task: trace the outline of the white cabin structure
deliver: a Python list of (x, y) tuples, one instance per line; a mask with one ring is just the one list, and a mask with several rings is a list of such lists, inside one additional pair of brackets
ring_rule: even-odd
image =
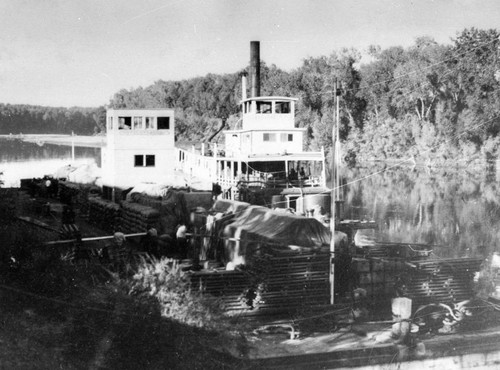
[(235, 199), (239, 186), (254, 187), (303, 187), (318, 186), (325, 187), (325, 159), (324, 150), (316, 152), (305, 151), (303, 142), (306, 129), (295, 127), (295, 106), (296, 98), (268, 96), (270, 97), (255, 97), (244, 99), (240, 102), (241, 116), (235, 129), (224, 131), (225, 143), (223, 150), (216, 144), (203, 144), (198, 148), (193, 147), (189, 150), (177, 149), (178, 167), (190, 176), (202, 176), (221, 186), (225, 197)]
[(241, 117), (234, 128), (223, 132), (225, 143), (223, 149), (212, 143), (201, 143), (201, 147), (192, 146), (191, 149), (177, 149), (177, 168), (181, 170), (189, 177), (200, 176), (221, 187), (225, 198), (236, 199), (240, 188), (263, 187), (297, 187), (326, 186), (324, 150), (316, 152), (304, 151), (304, 134), (307, 129), (295, 127), (295, 110), (296, 98), (279, 96), (260, 96), (260, 56), (259, 41), (251, 44), (251, 56), (249, 69), (251, 81), (251, 96), (247, 99), (247, 73), (242, 74), (242, 91), (240, 105)]
[(171, 178), (174, 168), (175, 149), (174, 142), (174, 109), (108, 109), (106, 119), (107, 125), (106, 146), (102, 151), (102, 180), (104, 186), (123, 189), (132, 187), (142, 182), (165, 183)]
[(303, 135), (306, 129), (304, 128), (295, 128), (295, 103), (298, 99), (283, 97), (260, 97), (258, 98), (249, 98), (244, 100), (240, 103), (242, 115), (241, 128), (236, 129), (224, 132), (225, 136), (225, 153), (229, 156), (286, 153), (297, 153), (303, 151)]

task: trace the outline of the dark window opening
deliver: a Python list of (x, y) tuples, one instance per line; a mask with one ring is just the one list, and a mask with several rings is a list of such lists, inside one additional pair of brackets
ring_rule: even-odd
[(135, 155), (134, 158), (134, 166), (136, 167), (140, 167), (144, 166), (144, 156), (142, 155)]
[(155, 165), (155, 155), (135, 155), (134, 158), (134, 166), (137, 167), (154, 167)]
[(286, 114), (290, 113), (290, 103), (288, 102), (276, 102), (275, 105), (275, 112), (279, 114)]
[(145, 155), (146, 159), (145, 163), (146, 167), (154, 167), (155, 165), (155, 156), (153, 155)]
[(166, 129), (166, 130), (170, 129), (170, 117), (157, 117), (157, 129), (160, 130)]
[(288, 134), (288, 140), (289, 142), (293, 141), (293, 134)]
[(119, 130), (129, 130), (131, 129), (132, 121), (131, 117), (119, 117)]

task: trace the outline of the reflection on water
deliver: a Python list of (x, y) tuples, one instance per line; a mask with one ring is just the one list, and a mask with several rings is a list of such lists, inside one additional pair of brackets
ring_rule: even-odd
[(472, 174), (466, 171), (428, 170), (421, 168), (396, 167), (392, 168), (371, 167), (346, 170), (346, 180), (350, 185), (345, 187), (345, 200), (346, 218), (366, 218), (376, 220), (379, 226), (378, 240), (383, 241), (423, 243), (435, 244), (434, 253), (440, 257), (459, 257), (468, 256), (485, 257), (500, 246), (500, 192), (494, 170), (481, 174)]
[[(345, 187), (345, 218), (356, 219), (374, 219), (379, 224), (378, 241), (436, 244), (434, 251), (437, 256), (446, 257), (476, 256), (483, 257), (500, 247), (500, 191), (495, 172), (473, 174), (466, 171), (448, 170), (430, 170), (420, 167), (388, 167), (373, 166), (354, 169), (346, 169), (345, 177), (349, 185)], [(20, 178), (40, 177), (46, 174), (52, 174), (59, 168), (71, 162), (71, 147), (46, 144), (42, 146), (18, 141), (0, 140), (0, 172), (4, 172), (3, 179), (6, 186), (18, 186)], [(82, 148), (76, 147), (75, 152), (76, 164), (94, 162), (100, 167), (100, 148)]]
[[(23, 178), (41, 177), (45, 175), (52, 175), (58, 168), (72, 163), (71, 146), (45, 144), (41, 146), (33, 143), (29, 143), (18, 140), (12, 140), (0, 139), (0, 172), (3, 172), (2, 178), (5, 187), (15, 187), (19, 186), (19, 180)], [(99, 167), (101, 163), (100, 148), (75, 147), (75, 165), (95, 162)]]

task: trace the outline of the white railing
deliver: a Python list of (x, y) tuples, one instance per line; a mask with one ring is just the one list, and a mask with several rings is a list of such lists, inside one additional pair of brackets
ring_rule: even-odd
[(176, 157), (175, 170), (182, 170), (189, 179), (195, 177), (203, 179), (207, 179), (212, 182), (216, 182), (216, 172), (217, 166), (215, 157), (207, 156), (197, 153), (193, 150), (185, 150), (180, 148), (176, 148)]

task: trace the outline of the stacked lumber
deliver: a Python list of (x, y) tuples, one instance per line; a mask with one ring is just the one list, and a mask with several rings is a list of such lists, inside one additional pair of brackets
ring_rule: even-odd
[(312, 307), (329, 304), (329, 260), (330, 256), (328, 252), (273, 251), (257, 258), (251, 266), (243, 266), (240, 270), (230, 271), (210, 271), (192, 272), (190, 276), (193, 289), (199, 289), (206, 293), (218, 298), (222, 302), (226, 312), (230, 314), (247, 315), (256, 315), (297, 312), (301, 310), (308, 310)]
[(227, 271), (209, 270), (211, 271), (190, 272), (190, 279), (193, 290), (200, 290), (204, 293), (216, 298), (221, 302), (224, 310), (230, 315), (243, 313), (250, 310), (245, 297), (248, 293), (248, 290), (251, 289), (250, 276), (244, 272), (239, 270), (231, 271)]
[(148, 228), (153, 227), (159, 230), (160, 226), (160, 215), (159, 211), (151, 207), (128, 201), (123, 201), (121, 204), (121, 209), (119, 222), (122, 232), (129, 233), (145, 232)]
[(478, 258), (453, 258), (449, 259), (418, 261), (411, 262), (405, 281), (408, 297), (413, 299), (415, 307), (426, 304), (439, 302), (444, 303), (455, 303), (469, 299), (473, 296), (473, 282), (474, 274), (481, 269), (482, 260)]
[(258, 304), (259, 313), (272, 312), (292, 312), (314, 306), (328, 304), (330, 299), (330, 293), (329, 278), (330, 268), (329, 264), (330, 258), (329, 252), (307, 252), (284, 250), (277, 250), (258, 258), (248, 269), (249, 273), (254, 277), (254, 285), (258, 288), (261, 298)]
[(391, 258), (416, 259), (426, 259), (432, 251), (428, 244), (406, 243), (400, 243), (378, 242), (372, 245), (362, 246), (361, 248), (361, 254), (366, 258)]
[(92, 197), (88, 199), (88, 208), (87, 219), (89, 223), (102, 229), (109, 232), (115, 232), (117, 229), (117, 224), (120, 208), (116, 203), (110, 201), (104, 200), (98, 197)]
[(353, 258), (351, 267), (353, 272), (354, 280), (354, 285), (365, 290), (370, 299), (375, 301), (388, 300), (394, 296), (396, 283), (399, 277), (403, 275), (406, 268), (404, 261), (396, 258), (392, 259), (386, 258), (382, 259), (376, 258)]

